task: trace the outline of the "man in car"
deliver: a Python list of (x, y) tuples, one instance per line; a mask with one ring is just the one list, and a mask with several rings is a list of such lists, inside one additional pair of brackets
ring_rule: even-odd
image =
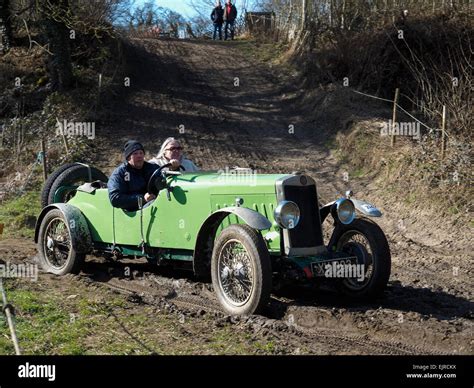
[(147, 185), (149, 180), (152, 175), (159, 167), (158, 165), (149, 163), (144, 160), (145, 154), (144, 148), (142, 144), (135, 140), (129, 140), (125, 145), (123, 151), (125, 162), (116, 168), (110, 177), (108, 183), (109, 196), (112, 206), (124, 209), (130, 211), (135, 211), (139, 209), (139, 201), (145, 207), (154, 200), (156, 196), (147, 192)]

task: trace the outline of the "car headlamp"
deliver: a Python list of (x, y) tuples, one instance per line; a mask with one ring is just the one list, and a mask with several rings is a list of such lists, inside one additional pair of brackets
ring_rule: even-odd
[(342, 224), (347, 225), (353, 222), (356, 216), (355, 207), (351, 200), (345, 198), (341, 198), (335, 202), (335, 208), (337, 216), (339, 220)]
[(300, 219), (300, 210), (297, 204), (291, 201), (280, 201), (274, 211), (274, 218), (278, 225), (283, 228), (288, 229), (292, 229), (296, 227)]

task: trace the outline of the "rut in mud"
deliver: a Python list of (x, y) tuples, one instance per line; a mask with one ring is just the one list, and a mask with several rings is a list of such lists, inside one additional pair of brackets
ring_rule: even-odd
[[(105, 263), (102, 259), (90, 257), (83, 272), (77, 276), (66, 276), (61, 282), (80, 282), (97, 285), (106, 292), (120, 292), (136, 303), (166, 305), (173, 313), (188, 314), (198, 311), (214, 314), (216, 319), (230, 322), (239, 328), (271, 337), (290, 353), (298, 353), (300, 349), (315, 354), (474, 354), (472, 311), (472, 263), (467, 240), (438, 243), (435, 232), (430, 241), (422, 235), (417, 239), (400, 232), (397, 212), (404, 206), (378, 197), (379, 189), (361, 178), (350, 183), (358, 196), (376, 203), (385, 214), (379, 223), (387, 235), (392, 251), (392, 275), (385, 297), (371, 304), (346, 303), (330, 290), (285, 289), (274, 295), (265, 315), (238, 318), (226, 317), (221, 311), (209, 284), (196, 282), (185, 273), (153, 268), (143, 262)], [(96, 130), (99, 140), (96, 165), (108, 175), (120, 161), (122, 146), (127, 139), (134, 138), (143, 142), (150, 153), (156, 153), (165, 137), (176, 136), (182, 139), (187, 154), (200, 168), (218, 170), (233, 166), (250, 167), (262, 173), (304, 171), (316, 179), (322, 203), (347, 189), (336, 160), (325, 146), (326, 134), (322, 129), (335, 119), (329, 116), (326, 123), (307, 119), (304, 111), (299, 110), (297, 100), (302, 97), (291, 75), (282, 73), (244, 55), (237, 45), (197, 41), (143, 40), (134, 42), (135, 47), (129, 58), (131, 87), (127, 94), (117, 99), (109, 120)], [(34, 260), (32, 243), (23, 242), (20, 246), (11, 240), (0, 242), (2, 257), (12, 257), (16, 260)], [(434, 229), (442, 230), (443, 225), (418, 219), (418, 226), (425, 234)], [(126, 278), (123, 274), (128, 265), (132, 274)], [(49, 275), (43, 274), (46, 283), (53, 278)]]

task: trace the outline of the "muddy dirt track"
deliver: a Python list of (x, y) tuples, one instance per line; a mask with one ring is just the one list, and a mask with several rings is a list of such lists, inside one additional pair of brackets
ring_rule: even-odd
[[(284, 353), (343, 354), (474, 354), (472, 310), (472, 258), (468, 238), (443, 228), (437, 219), (427, 219), (418, 213), (410, 218), (411, 209), (406, 209), (395, 199), (391, 202), (371, 182), (360, 179), (351, 181), (351, 187), (358, 197), (372, 201), (382, 209), (384, 216), (379, 222), (388, 237), (392, 253), (392, 276), (384, 298), (372, 304), (348, 304), (330, 290), (285, 289), (274, 295), (265, 315), (240, 318), (226, 317), (221, 313), (210, 284), (196, 282), (185, 273), (152, 268), (144, 262), (132, 262), (105, 264), (102, 259), (90, 257), (82, 274), (64, 277), (63, 282), (79, 282), (122, 293), (130, 300), (145, 304), (167, 306), (172, 312), (187, 315), (202, 312), (215, 315), (215, 320), (229, 322), (238, 328), (272, 338)], [(183, 139), (186, 154), (203, 169), (223, 169), (234, 166), (250, 167), (262, 172), (281, 172), (304, 171), (316, 179), (320, 196), (327, 201), (347, 188), (336, 160), (326, 148), (327, 133), (322, 130), (335, 120), (320, 113), (321, 122), (308, 118), (307, 111), (299, 110), (297, 102), (302, 97), (291, 76), (253, 60), (239, 49), (239, 42), (229, 44), (166, 40), (133, 41), (136, 46), (129, 63), (131, 86), (127, 94), (115, 100), (111, 116), (96, 132), (100, 140), (96, 165), (109, 174), (120, 161), (120, 151), (126, 139), (135, 138), (143, 142), (151, 155), (157, 152), (163, 139), (173, 135)], [(33, 260), (34, 246), (29, 242), (17, 243), (9, 240), (0, 242), (0, 254), (20, 260)], [(127, 265), (133, 270), (130, 277), (122, 276)], [(44, 282), (52, 281), (51, 275), (42, 274)], [(404, 225), (400, 228), (400, 216), (406, 213)]]

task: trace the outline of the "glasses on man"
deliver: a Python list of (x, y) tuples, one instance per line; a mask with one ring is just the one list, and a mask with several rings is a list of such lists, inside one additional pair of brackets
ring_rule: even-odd
[(168, 151), (172, 151), (170, 152), (176, 151), (180, 151), (184, 148), (180, 147), (172, 147), (168, 149), (165, 150)]

